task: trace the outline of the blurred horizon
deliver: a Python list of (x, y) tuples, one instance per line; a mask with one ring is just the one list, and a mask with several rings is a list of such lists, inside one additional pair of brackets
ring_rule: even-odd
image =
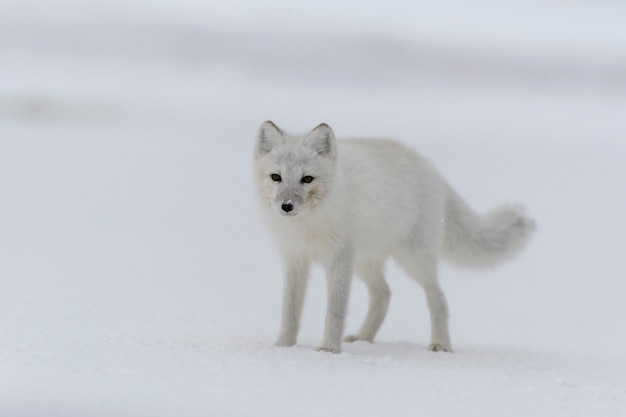
[(210, 97), (245, 94), (246, 89), (260, 97), (278, 89), (282, 101), (299, 101), (300, 97), (325, 91), (337, 101), (348, 95), (367, 95), (371, 98), (393, 94), (418, 96), (443, 90), (476, 93), (511, 92), (548, 93), (557, 97), (598, 96), (621, 101), (626, 95), (626, 24), (626, 6), (613, 2), (566, 1), (554, 2), (502, 2), (483, 0), (470, 4), (457, 0), (432, 3), (395, 0), (387, 3), (346, 1), (313, 3), (274, 0), (267, 2), (206, 2), (190, 0), (175, 2), (79, 0), (14, 0), (2, 2), (0, 17), (0, 120), (23, 121), (85, 120), (91, 122), (167, 123), (176, 119), (186, 123), (202, 123), (207, 106), (221, 106)]
[[(47, 62), (54, 66), (60, 61), (81, 60), (90, 70), (92, 65), (103, 71), (121, 64), (131, 65), (154, 61), (205, 69), (220, 67), (246, 72), (246, 67), (258, 71), (256, 63), (283, 76), (305, 71), (299, 82), (316, 80), (318, 69), (344, 79), (370, 73), (363, 81), (374, 81), (390, 72), (411, 77), (421, 76), (482, 81), (529, 80), (543, 85), (566, 84), (572, 89), (593, 87), (625, 93), (626, 79), (626, 5), (610, 2), (567, 1), (553, 2), (502, 2), (481, 0), (470, 5), (458, 0), (437, 3), (394, 1), (385, 3), (344, 1), (312, 4), (286, 1), (253, 2), (206, 2), (187, 0), (176, 2), (77, 0), (50, 1), (5, 1), (0, 11), (0, 51), (5, 58), (4, 72), (28, 66), (29, 62)], [(0, 87), (11, 88), (10, 72), (2, 78)]]

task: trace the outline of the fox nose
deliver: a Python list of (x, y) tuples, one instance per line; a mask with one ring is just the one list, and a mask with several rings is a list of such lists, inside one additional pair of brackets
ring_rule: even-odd
[(290, 202), (286, 202), (288, 203), (283, 203), (281, 206), (282, 210), (287, 213), (292, 211), (294, 207), (292, 203)]

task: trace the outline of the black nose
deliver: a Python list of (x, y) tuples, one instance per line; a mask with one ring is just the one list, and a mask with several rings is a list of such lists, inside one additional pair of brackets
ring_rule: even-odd
[(286, 212), (289, 212), (293, 210), (293, 208), (294, 208), (292, 203), (283, 203), (281, 206), (282, 210)]

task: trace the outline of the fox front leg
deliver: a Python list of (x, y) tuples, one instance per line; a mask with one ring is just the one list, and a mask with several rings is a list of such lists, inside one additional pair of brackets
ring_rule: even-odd
[(324, 334), (321, 345), (316, 349), (319, 351), (326, 351), (336, 353), (341, 353), (341, 340), (344, 330), (353, 268), (352, 263), (352, 253), (346, 250), (335, 255), (329, 265), (326, 266), (327, 278), (327, 308)]
[(280, 330), (278, 338), (275, 344), (278, 346), (292, 346), (296, 344), (303, 307), (308, 281), (310, 263), (299, 260), (289, 260), (287, 263), (284, 284), (282, 311), (282, 318)]

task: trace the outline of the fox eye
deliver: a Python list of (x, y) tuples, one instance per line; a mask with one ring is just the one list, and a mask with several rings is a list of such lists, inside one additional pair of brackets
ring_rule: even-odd
[(301, 182), (304, 183), (311, 183), (314, 179), (315, 178), (309, 175), (308, 175), (303, 177), (302, 176)]
[(278, 174), (275, 173), (270, 175), (271, 179), (276, 182), (281, 182), (282, 180), (281, 176)]

